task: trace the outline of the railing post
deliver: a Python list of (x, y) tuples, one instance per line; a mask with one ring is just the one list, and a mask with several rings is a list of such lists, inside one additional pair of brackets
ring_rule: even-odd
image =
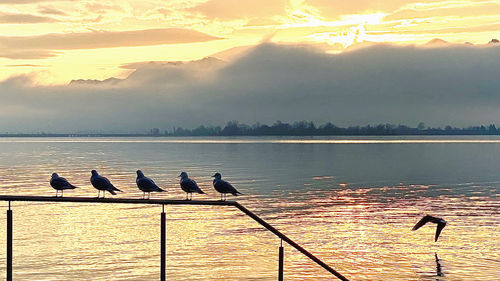
[(6, 280), (8, 281), (12, 281), (12, 271), (13, 249), (13, 216), (12, 211), (10, 207), (11, 202), (9, 200), (9, 207), (7, 211), (7, 252), (6, 257), (7, 255), (6, 263), (7, 261), (6, 272), (7, 276)]
[(284, 250), (282, 242), (282, 239), (281, 242), (279, 249), (279, 266), (278, 277), (278, 281), (283, 281), (284, 261)]
[(166, 281), (166, 215), (164, 211), (164, 205), (162, 205), (161, 222), (161, 246), (160, 244), (161, 252), (161, 257), (160, 276), (160, 280), (162, 281)]

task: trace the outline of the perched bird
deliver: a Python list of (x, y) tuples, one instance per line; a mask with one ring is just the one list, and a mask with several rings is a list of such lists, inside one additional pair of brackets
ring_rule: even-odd
[[(211, 177), (214, 177), (213, 183), (214, 189), (220, 193), (221, 193), (221, 201), (225, 201), (226, 199), (227, 193), (230, 193), (235, 196), (239, 196), (237, 195), (242, 193), (238, 191), (229, 183), (228, 182), (221, 179), (221, 175), (220, 173), (216, 173)], [(224, 194), (224, 198), (223, 200), (223, 196)]]
[(435, 242), (437, 242), (439, 236), (442, 230), (446, 225), (446, 221), (440, 218), (434, 217), (429, 215), (425, 215), (412, 229), (412, 231), (414, 231), (418, 229), (424, 225), (428, 222), (436, 223), (437, 225), (437, 227), (435, 237)]
[(105, 191), (109, 191), (112, 195), (116, 195), (115, 191), (117, 191), (122, 192), (122, 191), (118, 189), (105, 177), (99, 175), (96, 170), (91, 170), (92, 175), (90, 179), (92, 185), (97, 189), (98, 189), (98, 199), (100, 196), (100, 192), (103, 191), (103, 198), (105, 198)]
[[(192, 200), (192, 193), (206, 194), (199, 187), (195, 181), (189, 178), (187, 172), (183, 172), (177, 177), (181, 177), (180, 182), (181, 189), (185, 192), (186, 192), (186, 200)], [(191, 199), (189, 199), (189, 194), (191, 194)]]
[(154, 181), (147, 177), (145, 177), (141, 170), (137, 170), (137, 174), (136, 183), (138, 187), (143, 193), (143, 200), (145, 197), (145, 193), (148, 193), (148, 200), (151, 192), (162, 192), (166, 191), (162, 189), (155, 184)]
[(56, 173), (53, 173), (50, 180), (50, 184), (56, 191), (56, 196), (54, 197), (58, 197), (58, 192), (61, 191), (61, 197), (63, 197), (63, 194), (64, 190), (68, 189), (72, 189), (79, 188), (69, 183), (65, 178), (61, 177)]

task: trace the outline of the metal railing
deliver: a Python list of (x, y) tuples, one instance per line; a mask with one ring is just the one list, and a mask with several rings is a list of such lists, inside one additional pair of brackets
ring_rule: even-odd
[(6, 268), (7, 272), (7, 281), (12, 281), (13, 238), (12, 234), (13, 226), (13, 218), (11, 206), (11, 202), (16, 201), (22, 201), (27, 202), (31, 201), (40, 202), (59, 202), (82, 203), (103, 203), (126, 204), (139, 204), (162, 205), (161, 221), (160, 250), (160, 281), (166, 281), (166, 215), (164, 209), (164, 205), (200, 205), (223, 206), (231, 206), (235, 207), (251, 218), (281, 239), (281, 244), (279, 250), (279, 259), (278, 280), (283, 280), (283, 264), (284, 258), (282, 242), (284, 241), (336, 277), (341, 280), (348, 281), (348, 279), (315, 256), (268, 223), (236, 201), (191, 200), (140, 199), (116, 198), (70, 197), (55, 197), (33, 196), (22, 196), (0, 195), (0, 201), (8, 201), (7, 220), (7, 264)]

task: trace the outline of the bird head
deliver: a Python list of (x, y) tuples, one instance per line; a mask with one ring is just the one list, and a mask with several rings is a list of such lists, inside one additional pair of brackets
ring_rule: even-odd
[(52, 176), (50, 177), (55, 178), (59, 177), (57, 173), (52, 173)]
[(137, 170), (136, 172), (138, 177), (144, 177), (144, 175), (142, 171), (141, 170)]
[(96, 170), (92, 170), (91, 173), (93, 176), (97, 176), (98, 174)]
[(221, 174), (217, 172), (218, 173), (216, 173), (211, 177), (214, 177), (216, 179), (221, 179)]
[(185, 178), (189, 177), (188, 176), (186, 172), (182, 172), (178, 177)]

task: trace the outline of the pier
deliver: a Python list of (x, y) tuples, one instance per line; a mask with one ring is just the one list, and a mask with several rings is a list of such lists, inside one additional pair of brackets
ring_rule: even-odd
[(164, 205), (200, 205), (223, 206), (231, 206), (237, 208), (246, 215), (254, 220), (276, 236), (282, 240), (278, 252), (278, 280), (283, 280), (284, 260), (284, 254), (283, 241), (294, 248), (337, 278), (344, 281), (348, 281), (348, 279), (288, 237), (251, 211), (235, 201), (194, 200), (175, 200), (153, 199), (106, 198), (84, 197), (56, 197), (34, 196), (20, 196), (0, 195), (0, 201), (8, 201), (7, 220), (7, 244), (6, 267), (7, 281), (12, 281), (12, 277), (13, 269), (12, 265), (13, 257), (13, 211), (11, 207), (11, 202), (17, 201), (28, 202), (44, 202), (87, 203), (95, 203), (102, 204), (106, 203), (113, 204), (145, 204), (162, 206), (162, 211), (160, 215), (160, 281), (166, 281), (166, 214), (164, 210)]

